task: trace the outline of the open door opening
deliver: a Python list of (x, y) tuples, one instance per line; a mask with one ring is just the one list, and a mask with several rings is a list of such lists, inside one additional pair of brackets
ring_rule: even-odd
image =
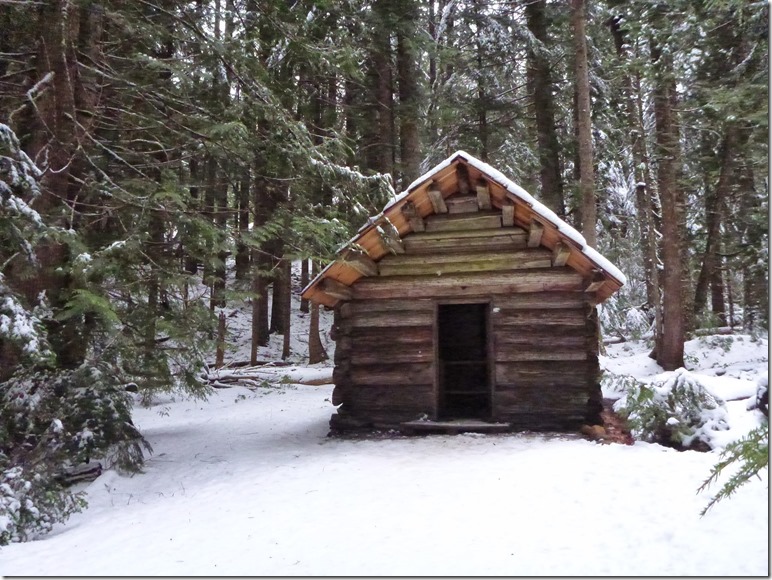
[(437, 328), (438, 332), (439, 382), (439, 419), (489, 419), (491, 415), (491, 404), (487, 340), (488, 304), (449, 304), (438, 306)]

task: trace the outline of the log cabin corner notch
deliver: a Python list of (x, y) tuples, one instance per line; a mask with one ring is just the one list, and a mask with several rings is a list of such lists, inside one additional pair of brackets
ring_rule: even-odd
[(333, 429), (396, 427), (419, 420), (478, 420), (511, 429), (567, 430), (597, 420), (600, 407), (597, 306), (625, 284), (625, 277), (616, 267), (588, 245), (580, 234), (493, 167), (460, 150), (415, 181), (364, 226), (331, 263), (303, 290), (302, 297), (335, 309), (336, 342), (333, 402), (338, 408), (330, 422)]

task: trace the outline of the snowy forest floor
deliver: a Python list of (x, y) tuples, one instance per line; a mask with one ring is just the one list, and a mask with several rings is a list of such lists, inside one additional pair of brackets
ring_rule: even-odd
[[(726, 401), (731, 426), (713, 452), (678, 451), (643, 442), (627, 445), (594, 443), (572, 434), (443, 435), (357, 439), (328, 438), (332, 385), (298, 385), (300, 380), (328, 376), (331, 364), (304, 366), (307, 315), (294, 317), (292, 365), (272, 369), (273, 378), (257, 388), (220, 388), (205, 402), (169, 395), (134, 411), (134, 420), (155, 449), (142, 473), (128, 478), (109, 470), (85, 487), (89, 507), (43, 539), (0, 549), (1, 575), (187, 575), (643, 575), (769, 575), (768, 475), (753, 481), (700, 517), (714, 489), (698, 494), (696, 490), (708, 476), (723, 444), (738, 438), (759, 422), (760, 412), (747, 408), (758, 378), (768, 370), (768, 338), (708, 336), (687, 343), (687, 363), (714, 394)], [(642, 342), (609, 346), (601, 364), (607, 370), (651, 381), (661, 373)], [(245, 360), (246, 307), (228, 318), (237, 346), (228, 359)], [(260, 352), (261, 360), (278, 360), (281, 336)], [(323, 313), (323, 334), (330, 356), (329, 313)], [(605, 389), (604, 396), (615, 398), (621, 394)]]

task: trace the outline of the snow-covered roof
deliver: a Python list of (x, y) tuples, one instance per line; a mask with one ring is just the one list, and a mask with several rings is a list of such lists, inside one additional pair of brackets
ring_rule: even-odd
[[(399, 221), (401, 207), (409, 201), (417, 201), (418, 196), (426, 196), (428, 186), (440, 176), (449, 172), (453, 166), (462, 163), (473, 169), (488, 181), (498, 185), (505, 193), (509, 200), (526, 208), (541, 224), (552, 226), (563, 241), (570, 241), (571, 247), (577, 249), (593, 269), (597, 269), (612, 283), (599, 294), (599, 301), (604, 300), (626, 283), (626, 277), (618, 268), (596, 250), (589, 246), (582, 235), (529, 193), (490, 165), (460, 149), (412, 182), (406, 190), (394, 197), (379, 214), (368, 219), (353, 238), (341, 246), (338, 253), (343, 256), (353, 245), (362, 246), (363, 238), (388, 222), (395, 226), (401, 236), (412, 231), (406, 223), (395, 225), (395, 221)], [(329, 277), (347, 286), (351, 285), (362, 274), (351, 276), (341, 275), (342, 262), (338, 260), (328, 265), (303, 291), (303, 297), (332, 306), (338, 299), (326, 300), (319, 295), (319, 282)], [(368, 252), (371, 258), (377, 261), (381, 256)]]

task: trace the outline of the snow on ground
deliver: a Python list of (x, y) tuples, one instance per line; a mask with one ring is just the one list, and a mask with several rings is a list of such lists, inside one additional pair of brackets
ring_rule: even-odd
[[(332, 386), (277, 384), (270, 389), (221, 388), (206, 402), (166, 398), (150, 408), (135, 408), (135, 420), (155, 449), (143, 473), (129, 478), (108, 471), (87, 487), (90, 507), (40, 541), (11, 545), (0, 550), (0, 573), (7, 575), (250, 575), (594, 575), (768, 575), (768, 476), (753, 481), (700, 517), (713, 492), (695, 493), (717, 460), (718, 453), (680, 452), (640, 441), (632, 446), (595, 444), (572, 435), (509, 434), (341, 439), (327, 437)], [(637, 350), (618, 349), (603, 360), (641, 374), (641, 368), (635, 361)], [(760, 373), (767, 363), (749, 359), (745, 370), (738, 354), (737, 372)], [(746, 353), (752, 358), (763, 358), (760, 343)]]

